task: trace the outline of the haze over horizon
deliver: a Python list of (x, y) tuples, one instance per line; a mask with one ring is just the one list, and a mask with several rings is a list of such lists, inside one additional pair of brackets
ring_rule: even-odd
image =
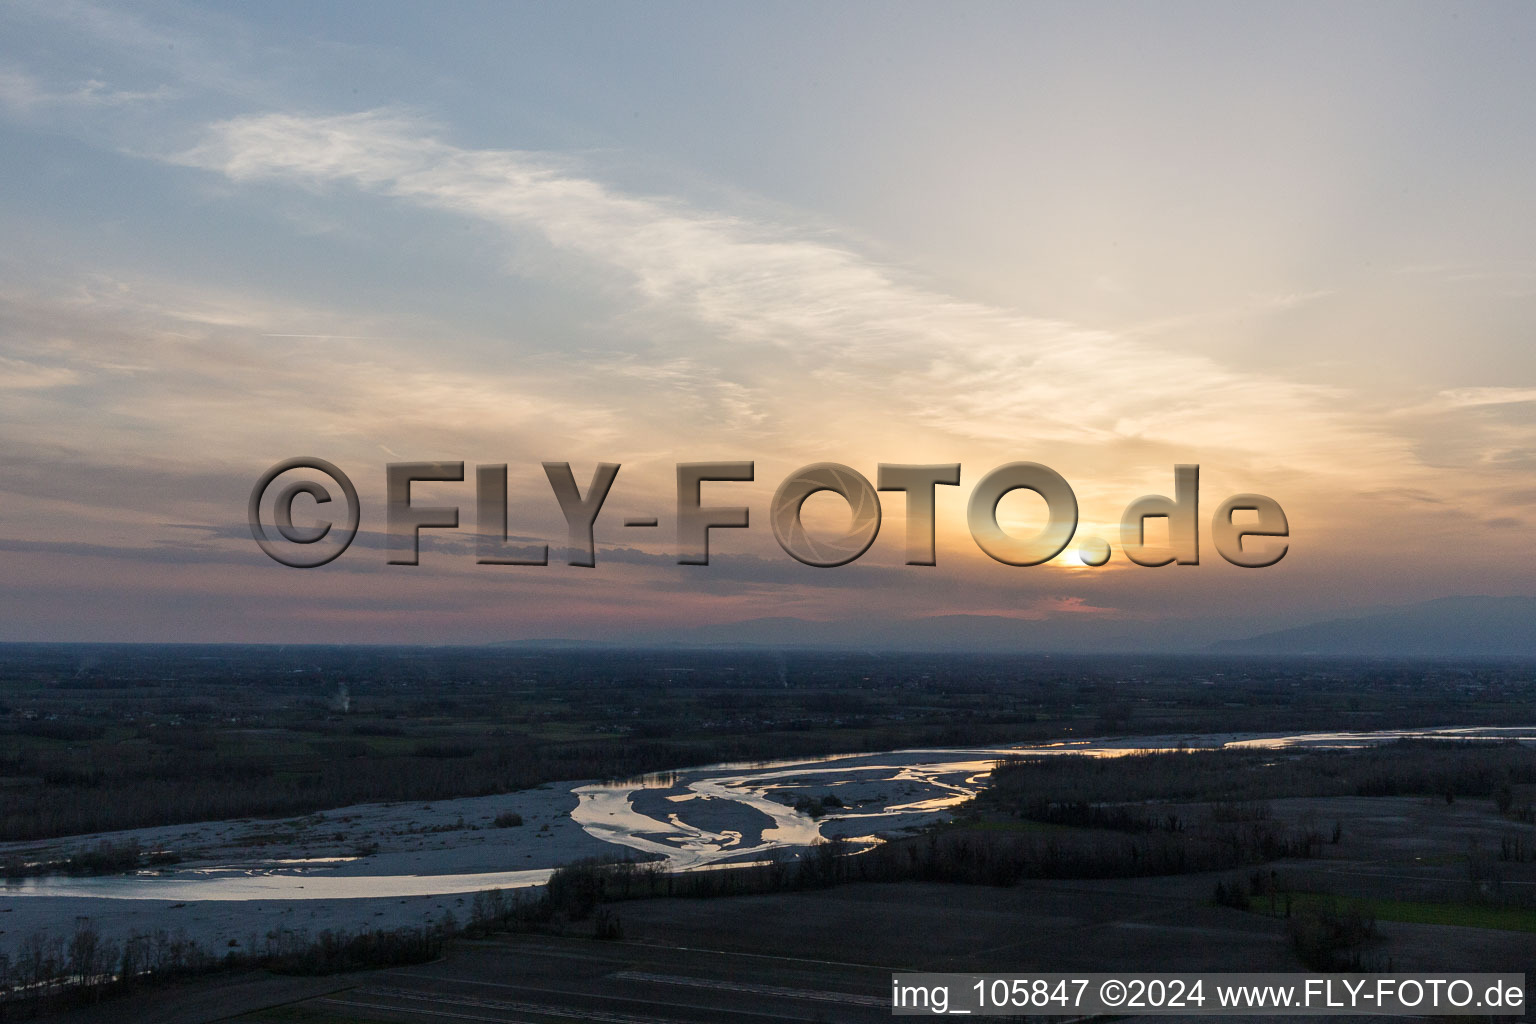
[[(1204, 644), (1452, 596), (1531, 596), (1536, 496), (1536, 70), (1527, 57), (1536, 11), (1510, 2), (1464, 8), (1426, 4), (915, 6), (266, 5), (247, 9), (19, 2), (0, 9), (0, 225), (10, 242), (0, 260), (0, 640), (478, 643), (555, 636), (672, 635), (771, 618), (882, 624), (955, 616), (1003, 617), (1058, 637), (1177, 635)], [(818, 460), (847, 464), (874, 481), (878, 463), (961, 463), (961, 485), (939, 488), (937, 566), (904, 566), (904, 501), (886, 493), (880, 538), (858, 562), (829, 570), (798, 565), (774, 543), (767, 503), (789, 471)], [(1077, 492), (1083, 534), (1114, 545), (1108, 565), (1004, 566), (984, 556), (965, 529), (965, 499), (987, 470), (1020, 459), (1052, 466)], [(331, 460), (358, 484), (363, 532), (349, 551), (322, 569), (290, 570), (260, 553), (243, 518), (250, 487), (271, 464), (301, 454)], [(1136, 496), (1172, 493), (1175, 464), (1201, 465), (1201, 565), (1142, 568), (1125, 560), (1115, 524)], [(415, 487), (416, 503), (458, 505), (460, 531), (429, 531), (419, 567), (384, 565), (384, 464), (463, 460), (466, 483)], [(705, 504), (751, 506), (752, 528), (713, 532), (710, 567), (676, 565), (675, 463), (753, 459), (755, 482), (707, 484)], [(1291, 548), (1278, 566), (1244, 570), (1223, 562), (1209, 540), (1209, 516), (1227, 495), (1269, 494), (1288, 514)], [(568, 461), (584, 490), (598, 461), (623, 464), (598, 523), (595, 569), (563, 564), (565, 525), (539, 462)], [(475, 565), (475, 463), (508, 463), (513, 541), (552, 545), (548, 567)], [(1003, 523), (1025, 534), (1039, 526), (1038, 502), (1016, 493), (1001, 505)], [(822, 524), (844, 515), (825, 494), (806, 506)], [(623, 529), (623, 517), (653, 515), (659, 530)]]

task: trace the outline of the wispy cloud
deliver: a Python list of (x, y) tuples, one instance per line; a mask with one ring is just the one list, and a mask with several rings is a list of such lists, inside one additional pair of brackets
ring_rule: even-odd
[(512, 150), (471, 150), (448, 144), (431, 127), (397, 112), (377, 111), (328, 117), (269, 114), (219, 122), (179, 162), (220, 172), (235, 182), (280, 179), (315, 189), (346, 185), (540, 238), (614, 272), (646, 315), (686, 318), (718, 339), (718, 357), (705, 366), (664, 357), (647, 363), (685, 383), (711, 375), (745, 411), (752, 386), (792, 374), (843, 394), (846, 401), (879, 404), (928, 428), (991, 443), (1051, 442), (1097, 444), (1120, 441), (1229, 452), (1314, 470), (1347, 472), (1363, 459), (1382, 469), (1411, 463), (1408, 447), (1358, 414), (1342, 391), (1224, 367), (1212, 359), (1073, 324), (1036, 318), (944, 295), (821, 237), (802, 237), (778, 226), (613, 189), (550, 155)]
[(1536, 387), (1471, 387), (1440, 391), (1437, 397), (1447, 408), (1463, 408), (1536, 402)]
[(23, 360), (0, 357), (0, 390), (24, 390), (54, 388), (74, 383), (78, 376), (68, 367), (41, 365)]
[[(0, 289), (0, 387), (13, 395), (0, 412), (0, 422), (29, 444), (138, 462), (179, 452), (227, 466), (271, 457), (273, 451), (310, 450), (319, 436), (343, 450), (374, 451), (385, 441), (412, 451), (435, 450), (460, 455), (493, 445), (507, 459), (539, 443), (601, 448), (624, 433), (602, 405), (560, 393), (565, 382), (549, 375), (535, 384), (513, 373), (436, 360), (425, 340), (384, 350), (374, 344), (378, 319), (293, 305), (235, 292), (216, 293), (149, 282), (97, 278), (68, 290)], [(331, 328), (318, 336), (272, 329), (296, 322)], [(90, 401), (57, 392), (66, 384), (89, 388)]]
[(26, 113), (43, 109), (72, 107), (91, 108), (110, 108), (164, 100), (172, 97), (172, 91), (166, 85), (150, 91), (140, 91), (117, 89), (100, 80), (90, 79), (64, 88), (50, 87), (34, 76), (19, 68), (0, 66), (0, 104), (14, 111)]

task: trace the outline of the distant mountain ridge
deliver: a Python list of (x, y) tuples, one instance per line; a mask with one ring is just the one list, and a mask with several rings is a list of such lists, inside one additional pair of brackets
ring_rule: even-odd
[(1097, 621), (1087, 616), (1029, 619), (997, 615), (955, 614), (884, 622), (816, 621), (787, 617), (760, 618), (737, 623), (699, 626), (677, 631), (681, 643), (716, 646), (752, 645), (756, 646), (907, 650), (1083, 652), (1092, 651), (1132, 652), (1157, 648), (1130, 623)]
[(891, 621), (853, 620), (814, 620), (785, 616), (639, 631), (588, 638), (557, 637), (504, 641), (496, 646), (531, 648), (600, 647), (665, 647), (917, 651), (1079, 653), (1165, 653), (1200, 649), (1211, 640), (1211, 629), (1202, 625), (1196, 633), (1159, 624), (1074, 615), (1037, 619), (1000, 615), (953, 614)]
[(1536, 659), (1536, 597), (1445, 597), (1412, 605), (1364, 609), (1362, 614), (1247, 636), (1238, 621), (1165, 620), (1146, 621), (1073, 614), (1034, 619), (997, 615), (954, 614), (892, 621), (846, 620), (820, 621), (789, 617), (763, 617), (741, 621), (579, 637), (554, 637), (508, 641), (501, 645), (522, 648), (633, 647), (734, 648), (1090, 654), (1220, 654), (1224, 655), (1443, 658), (1512, 657)]
[(1441, 598), (1411, 605), (1383, 609), (1360, 617), (1335, 619), (1234, 640), (1224, 640), (1210, 646), (1211, 651), (1237, 654), (1438, 657), (1536, 657), (1536, 597), (1461, 596)]

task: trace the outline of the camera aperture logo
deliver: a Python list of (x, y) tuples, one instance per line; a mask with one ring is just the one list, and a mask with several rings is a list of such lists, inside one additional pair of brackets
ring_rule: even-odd
[[(936, 488), (961, 484), (961, 464), (879, 464), (875, 485), (851, 466), (824, 462), (807, 465), (786, 477), (773, 494), (768, 517), (776, 541), (787, 554), (805, 565), (829, 569), (856, 561), (873, 545), (882, 523), (882, 492), (903, 492), (906, 512), (905, 563), (914, 566), (936, 566)], [(362, 513), (358, 494), (350, 478), (334, 464), (312, 456), (282, 460), (260, 476), (250, 495), (247, 520), (260, 550), (284, 565), (306, 569), (325, 565), (348, 549), (356, 535)], [(978, 547), (996, 561), (1013, 566), (1034, 566), (1056, 559), (1073, 543), (1078, 527), (1078, 503), (1072, 487), (1058, 472), (1036, 462), (1012, 462), (986, 472), (969, 495), (965, 524)], [(1199, 565), (1199, 465), (1183, 464), (1174, 467), (1175, 496), (1145, 495), (1127, 505), (1120, 523), (1122, 553), (1137, 566)], [(750, 528), (749, 507), (703, 504), (703, 486), (755, 481), (755, 464), (751, 460), (676, 464), (677, 562), (684, 565), (709, 565), (710, 530)], [(390, 462), (385, 468), (388, 565), (419, 565), (421, 530), (459, 530), (460, 507), (413, 504), (410, 487), (417, 482), (464, 482), (464, 462)], [(1222, 500), (1210, 521), (1212, 540), (1222, 559), (1241, 568), (1261, 568), (1277, 564), (1289, 550), (1289, 522), (1280, 504), (1265, 495), (1243, 493)], [(618, 463), (599, 463), (584, 493), (567, 462), (544, 462), (543, 468), (568, 528), (568, 565), (596, 566), (595, 525), (621, 467)], [(476, 562), (483, 565), (548, 566), (549, 544), (528, 547), (509, 544), (507, 464), (475, 466)], [(1023, 536), (1003, 530), (996, 511), (1004, 496), (1019, 489), (1035, 492), (1047, 504), (1047, 521), (1035, 534)], [(823, 491), (841, 496), (851, 512), (851, 523), (841, 535), (809, 530), (801, 520), (805, 500)], [(303, 469), (329, 477), (345, 505), (341, 516), (312, 525), (294, 524), (294, 502), (305, 494), (321, 517), (336, 497), (325, 483), (292, 477)], [(1100, 567), (1112, 558), (1112, 545), (1100, 536), (1077, 537), (1076, 554), (1085, 566)], [(1152, 546), (1146, 540), (1147, 519), (1166, 518), (1168, 544)], [(624, 518), (624, 528), (657, 528), (659, 517)]]

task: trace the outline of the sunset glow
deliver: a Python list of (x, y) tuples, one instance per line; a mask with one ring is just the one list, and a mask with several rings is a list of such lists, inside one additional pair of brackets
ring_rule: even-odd
[[(6, 253), (0, 260), (0, 539), (5, 639), (477, 642), (556, 636), (671, 640), (702, 624), (780, 617), (850, 622), (996, 614), (1097, 619), (1185, 645), (1448, 595), (1529, 593), (1536, 491), (1536, 191), (1530, 8), (1495, 4), (1473, 19), (1446, 5), (1359, 4), (1343, 8), (973, 6), (962, 19), (941, 8), (459, 6), (450, 20), (405, 6), (360, 37), (322, 8), (123, 8), (27, 2), (6, 6), (0, 90)], [(776, 546), (766, 515), (775, 486), (797, 467), (829, 460), (874, 479), (879, 463), (962, 464), (961, 484), (936, 493), (937, 566), (905, 566), (902, 496), (885, 493), (881, 534), (858, 562), (830, 570), (800, 566)], [(251, 483), (277, 460), (312, 453), (354, 479), (364, 508), (359, 543), (324, 569), (292, 571), (263, 557), (242, 520)], [(981, 554), (964, 524), (967, 496), (988, 470), (1015, 460), (1050, 465), (1073, 486), (1084, 536), (1110, 542), (1108, 565), (1085, 567), (1073, 542), (1050, 566), (1006, 567)], [(419, 567), (386, 566), (381, 543), (386, 463), (462, 460), (467, 482), (417, 487), (418, 501), (458, 505), (461, 535), (427, 543)], [(1121, 552), (1121, 511), (1141, 494), (1171, 494), (1177, 464), (1200, 465), (1201, 564), (1140, 568)], [(707, 484), (713, 503), (751, 507), (751, 529), (715, 531), (709, 568), (675, 564), (676, 463), (753, 460), (753, 482)], [(1209, 518), (1224, 497), (1263, 493), (1283, 506), (1292, 531), (1285, 560), (1259, 571), (1227, 565), (1212, 546)], [(597, 567), (563, 565), (565, 526), (539, 463), (567, 461), (583, 487), (599, 461), (623, 464), (597, 526)], [(473, 466), (509, 465), (509, 535), (556, 549), (547, 567), (475, 565)], [(1000, 506), (1004, 528), (1029, 533), (1041, 520), (1020, 495)], [(657, 516), (656, 530), (624, 529), (625, 516)]]

